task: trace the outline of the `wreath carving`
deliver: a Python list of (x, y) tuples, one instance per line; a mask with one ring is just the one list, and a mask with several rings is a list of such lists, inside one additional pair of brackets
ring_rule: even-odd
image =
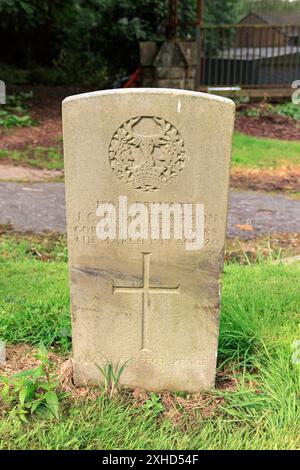
[(178, 130), (169, 122), (165, 119), (153, 116), (139, 116), (131, 119), (122, 124), (115, 132), (111, 140), (108, 153), (111, 167), (113, 171), (119, 179), (126, 183), (136, 190), (148, 192), (159, 190), (164, 185), (173, 181), (180, 173), (183, 170), (186, 156), (183, 139)]

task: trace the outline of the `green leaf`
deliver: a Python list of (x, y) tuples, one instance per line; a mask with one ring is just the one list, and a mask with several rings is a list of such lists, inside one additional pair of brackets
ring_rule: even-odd
[(28, 389), (26, 385), (24, 386), (23, 386), (19, 392), (19, 401), (22, 407), (23, 406), (24, 406), (28, 392)]
[(27, 412), (26, 410), (20, 410), (18, 414), (20, 420), (25, 423), (28, 423), (28, 420), (26, 416)]
[(0, 376), (0, 383), (7, 384), (9, 383), (9, 378), (4, 376)]
[(47, 361), (48, 357), (48, 353), (43, 343), (40, 343), (37, 354), (37, 358), (43, 361)]
[(33, 374), (33, 370), (26, 370), (22, 371), (11, 376), (13, 378), (19, 378), (31, 376)]
[(32, 403), (30, 410), (32, 414), (34, 413), (41, 404), (41, 400), (36, 400), (36, 401)]
[(3, 401), (6, 403), (10, 401), (10, 388), (8, 384), (4, 384), (1, 388), (1, 391), (0, 395)]
[(47, 406), (54, 416), (58, 419), (59, 419), (59, 403), (57, 394), (53, 391), (49, 391), (44, 395), (46, 402)]
[(114, 375), (114, 380), (116, 385), (118, 384), (121, 376), (126, 366), (131, 360), (131, 358), (130, 358), (124, 362), (121, 367), (117, 367), (116, 375)]
[(44, 376), (44, 369), (43, 365), (41, 365), (37, 367), (33, 372), (32, 376), (34, 380), (34, 382), (40, 378)]

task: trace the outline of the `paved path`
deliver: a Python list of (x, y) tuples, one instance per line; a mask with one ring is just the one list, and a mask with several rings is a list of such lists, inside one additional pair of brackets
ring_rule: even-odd
[(46, 183), (32, 184), (5, 182), (0, 182), (0, 224), (11, 224), (16, 231), (27, 231), (40, 232), (47, 230), (58, 232), (65, 232), (65, 206), (64, 183)]
[[(28, 231), (41, 232), (45, 230), (60, 232), (65, 232), (64, 183), (48, 183), (32, 184), (5, 182), (0, 182), (0, 224), (11, 224), (16, 231)], [(247, 191), (231, 191), (228, 228), (228, 236), (248, 237), (271, 232), (300, 232), (300, 201), (281, 196), (276, 196)], [(236, 225), (252, 225), (255, 231), (245, 231), (240, 229)]]

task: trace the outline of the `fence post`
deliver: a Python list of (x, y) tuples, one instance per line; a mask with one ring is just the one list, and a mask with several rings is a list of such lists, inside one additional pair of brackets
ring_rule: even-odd
[(201, 27), (203, 26), (204, 14), (205, 0), (197, 0), (197, 5), (196, 18), (197, 18), (196, 25), (196, 39), (197, 57), (197, 61), (195, 77), (195, 84), (194, 86), (196, 90), (201, 83), (202, 71), (202, 64), (201, 60), (202, 50), (204, 42), (202, 40), (202, 32), (203, 34), (205, 30), (201, 31)]
[(201, 26), (197, 24), (196, 29), (196, 47), (197, 55), (195, 79), (195, 90), (197, 90), (201, 83), (202, 69), (201, 55), (202, 51), (202, 37)]

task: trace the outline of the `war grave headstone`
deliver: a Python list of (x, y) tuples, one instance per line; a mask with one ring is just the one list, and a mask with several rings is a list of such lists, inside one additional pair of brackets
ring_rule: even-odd
[(93, 92), (66, 98), (63, 103), (63, 121), (66, 187), (67, 223), (71, 300), (74, 376), (77, 385), (100, 383), (104, 380), (98, 366), (126, 364), (120, 378), (120, 383), (126, 386), (138, 386), (152, 391), (173, 390), (195, 392), (212, 387), (215, 381), (220, 309), (220, 285), (226, 229), (231, 148), (235, 106), (231, 100), (201, 93), (168, 89), (129, 89)]

